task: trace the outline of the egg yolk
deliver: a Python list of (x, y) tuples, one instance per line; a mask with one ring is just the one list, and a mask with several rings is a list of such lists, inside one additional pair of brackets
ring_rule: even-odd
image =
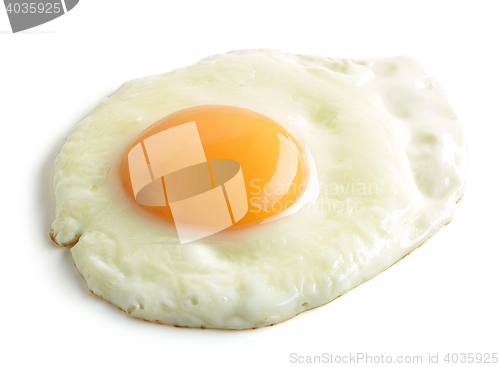
[(218, 226), (222, 220), (228, 220), (231, 228), (258, 223), (288, 208), (296, 202), (303, 192), (307, 179), (307, 162), (302, 148), (284, 128), (272, 119), (250, 110), (233, 106), (205, 105), (179, 110), (159, 120), (138, 136), (126, 150), (120, 165), (121, 179), (128, 194), (138, 205), (170, 222), (198, 223), (203, 226)]

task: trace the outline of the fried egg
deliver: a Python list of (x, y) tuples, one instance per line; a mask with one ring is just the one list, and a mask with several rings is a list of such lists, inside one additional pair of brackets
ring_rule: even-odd
[(401, 57), (361, 61), (289, 54), (271, 50), (245, 50), (209, 57), (193, 65), (164, 74), (141, 78), (125, 83), (73, 129), (55, 162), (54, 188), (56, 203), (55, 219), (51, 227), (51, 238), (61, 246), (70, 245), (74, 263), (92, 292), (137, 318), (176, 326), (230, 329), (246, 329), (275, 324), (328, 302), (382, 272), (430, 238), (454, 216), (455, 204), (464, 193), (467, 163), (467, 151), (460, 122), (444, 92), (415, 59)]

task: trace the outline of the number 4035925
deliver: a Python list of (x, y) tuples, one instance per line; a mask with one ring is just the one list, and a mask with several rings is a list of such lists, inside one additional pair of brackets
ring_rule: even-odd
[(498, 353), (447, 353), (444, 359), (444, 362), (451, 363), (474, 363), (478, 364), (482, 363), (486, 364), (490, 363), (493, 364), (498, 363), (499, 359), (498, 358)]
[(62, 11), (60, 3), (9, 3), (6, 8), (6, 10), (10, 15), (10, 13), (21, 14), (25, 14), (32, 13), (30, 14), (38, 13), (53, 14), (51, 13), (57, 14)]

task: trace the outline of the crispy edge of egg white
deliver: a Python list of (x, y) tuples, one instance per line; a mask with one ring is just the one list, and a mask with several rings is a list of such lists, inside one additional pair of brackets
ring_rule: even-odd
[[(306, 69), (311, 69), (311, 73), (320, 77), (326, 73), (334, 72), (339, 74), (338, 76), (346, 75), (350, 77), (361, 86), (366, 83), (379, 83), (374, 87), (380, 91), (378, 96), (382, 101), (382, 105), (397, 119), (415, 119), (410, 123), (414, 124), (421, 120), (427, 118), (424, 116), (411, 116), (411, 112), (405, 110), (405, 105), (409, 101), (393, 101), (395, 91), (402, 85), (391, 85), (391, 80), (385, 80), (382, 75), (391, 73), (391, 69), (400, 67), (407, 63), (411, 65), (410, 70), (417, 69), (419, 76), (415, 78), (415, 88), (426, 89), (426, 88), (439, 89), (435, 82), (427, 74), (422, 68), (411, 59), (405, 58), (382, 59), (369, 61), (359, 61), (341, 60), (319, 57), (296, 55), (290, 55), (272, 51), (238, 51), (225, 55), (218, 55), (202, 60), (199, 64), (208, 63), (209, 65), (218, 60), (233, 56), (236, 56), (236, 62), (240, 62), (248, 56), (266, 57), (275, 58), (289, 58), (301, 68)], [(57, 216), (51, 231), (51, 236), (55, 242), (61, 245), (72, 245), (78, 242), (79, 236), (85, 232), (85, 228), (82, 228), (82, 224), (70, 216), (66, 217), (65, 228), (57, 223), (57, 220), (65, 217), (65, 212), (58, 212)], [(439, 188), (432, 187), (426, 188), (424, 193), (428, 198), (439, 197)], [(465, 185), (465, 175), (459, 179), (460, 183), (454, 194), (459, 195), (457, 202), (462, 195)], [(333, 298), (309, 308), (311, 309), (327, 303), (374, 276), (374, 275), (359, 282), (345, 291)], [(425, 242), (434, 232), (419, 244), (415, 245), (404, 255), (387, 266), (391, 266), (398, 261)], [(166, 324), (184, 327), (219, 328), (215, 325), (205, 325), (201, 324), (197, 326), (189, 325), (178, 325), (166, 323)], [(147, 77), (136, 81), (139, 88), (143, 87), (145, 82), (151, 81), (152, 77)], [(285, 317), (276, 322), (284, 321), (308, 309), (306, 308)], [(273, 325), (277, 322), (267, 323), (263, 322), (262, 324), (252, 326), (252, 324), (242, 328), (253, 328), (261, 326)], [(141, 318), (150, 321), (164, 323), (160, 320), (154, 320), (148, 319), (139, 315), (131, 315), (137, 318)], [(117, 304), (103, 297), (103, 295), (95, 292), (89, 287), (94, 294), (100, 296), (121, 309)], [(132, 90), (134, 81), (125, 84), (127, 89)], [(403, 85), (402, 92), (407, 93), (412, 88)], [(57, 174), (61, 172), (56, 169), (55, 188), (57, 190), (58, 183)], [(372, 73), (380, 74), (377, 79), (373, 77)], [(424, 97), (423, 106), (419, 108), (425, 110), (425, 99)], [(417, 152), (406, 152), (406, 154), (418, 154), (418, 149)], [(78, 139), (71, 141), (68, 139), (70, 143), (77, 143)], [(411, 92), (406, 98), (412, 99)], [(96, 110), (106, 107), (99, 105)], [(413, 167), (411, 168), (418, 171), (420, 167)], [(388, 268), (386, 267), (375, 274), (375, 275)], [(190, 101), (191, 104), (196, 104), (196, 101)], [(82, 273), (82, 269), (77, 266), (78, 270)], [(445, 222), (438, 229), (450, 221)], [(187, 70), (192, 67), (188, 67), (183, 70)], [(197, 104), (203, 104), (202, 100)], [(416, 144), (417, 148), (419, 144), (417, 140)], [(84, 277), (88, 285), (88, 279)], [(461, 149), (465, 146), (463, 142)], [(451, 108), (449, 105), (444, 108)], [(449, 102), (445, 99), (445, 104)], [(93, 117), (93, 113), (88, 117)], [(117, 93), (124, 88), (123, 86)], [(430, 154), (432, 159), (432, 151)], [(56, 168), (58, 164), (56, 160)]]

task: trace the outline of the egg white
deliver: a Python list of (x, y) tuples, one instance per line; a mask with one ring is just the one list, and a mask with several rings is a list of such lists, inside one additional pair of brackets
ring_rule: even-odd
[[(243, 329), (275, 324), (306, 310), (326, 303), (381, 272), (423, 243), (453, 218), (456, 203), (464, 192), (467, 156), (461, 124), (441, 88), (415, 60), (405, 57), (360, 61), (288, 54), (276, 51), (248, 50), (213, 56), (188, 67), (127, 82), (74, 128), (56, 159), (54, 185), (56, 201), (56, 216), (51, 229), (54, 240), (61, 245), (72, 245), (71, 252), (76, 266), (93, 292), (136, 317), (168, 324), (193, 327)], [(289, 130), (311, 153), (320, 189), (312, 200), (295, 213), (221, 240), (208, 239), (181, 245), (173, 231), (133, 203), (121, 185), (118, 166), (126, 147), (150, 125), (170, 113), (183, 108), (207, 104), (229, 105), (248, 108), (272, 118)]]

